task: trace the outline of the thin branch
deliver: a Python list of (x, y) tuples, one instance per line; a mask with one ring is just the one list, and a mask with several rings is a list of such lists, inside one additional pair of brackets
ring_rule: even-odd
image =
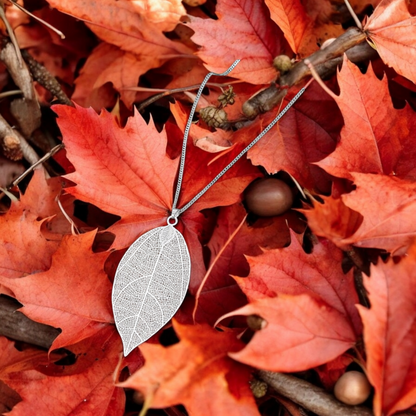
[(289, 398), (290, 400), (320, 416), (372, 416), (373, 412), (368, 408), (361, 406), (349, 406), (338, 401), (334, 396), (323, 389), (296, 377), (282, 373), (278, 373), (260, 370), (257, 375), (277, 392), (283, 396)]
[[(153, 96), (147, 99), (138, 105), (137, 108), (139, 112), (142, 112), (146, 107), (164, 97), (177, 93), (190, 91), (199, 89), (200, 84), (193, 85), (179, 88), (165, 89), (153, 89), (149, 88), (137, 87), (124, 88), (124, 90), (135, 91), (161, 91), (160, 93)], [(241, 83), (241, 81), (237, 80), (222, 84), (216, 83), (208, 83), (205, 85), (212, 87), (217, 87), (221, 89), (228, 86), (232, 84)]]
[[(366, 35), (357, 28), (351, 28), (326, 47), (316, 52), (307, 58), (316, 70), (321, 79), (325, 79), (334, 74), (337, 68), (343, 62), (343, 54), (346, 53), (348, 58), (355, 63), (363, 62), (378, 56), (376, 51), (365, 42)], [(266, 112), (272, 108), (281, 100), (287, 89), (302, 82), (306, 78), (310, 76), (311, 72), (303, 59), (297, 63), (290, 71), (280, 77), (277, 81), (277, 85), (273, 84), (265, 90), (261, 91), (243, 104), (243, 112), (247, 118), (251, 119), (255, 118), (258, 114)]]
[(61, 86), (54, 76), (40, 63), (35, 60), (26, 50), (23, 50), (22, 53), (23, 58), (28, 66), (28, 67), (33, 78), (36, 81), (41, 85), (47, 90), (51, 92), (54, 97), (62, 104), (68, 105), (73, 107), (74, 105), (62, 89)]
[(20, 48), (13, 30), (5, 14), (4, 7), (4, 3), (0, 4), (0, 18), (4, 23), (6, 27), (7, 31), (8, 34), (15, 50), (16, 55), (19, 65), (20, 69), (23, 65), (23, 60), (20, 52)]
[(11, 96), (24, 94), (23, 93), (21, 90), (11, 90), (9, 91), (8, 91), (0, 93), (0, 99), (2, 99)]
[(335, 100), (338, 98), (325, 84), (322, 80), (319, 75), (316, 71), (313, 65), (309, 60), (310, 59), (305, 59), (305, 63), (308, 67), (310, 70), (313, 77), (325, 92), (329, 95)]
[(38, 160), (17, 178), (14, 180), (11, 187), (15, 186), (19, 183), (31, 172), (38, 166), (47, 160), (55, 154), (60, 150), (64, 148), (64, 144), (59, 144), (53, 148), (41, 158)]
[(9, 0), (10, 4), (11, 3), (23, 12), (41, 23), (53, 31), (61, 37), (61, 39), (65, 39), (65, 35), (59, 30), (42, 19), (36, 16), (17, 3), (13, 0)]

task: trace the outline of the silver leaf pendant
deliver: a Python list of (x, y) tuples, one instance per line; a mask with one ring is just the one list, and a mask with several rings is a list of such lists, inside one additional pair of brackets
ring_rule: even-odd
[(138, 238), (127, 251), (119, 263), (115, 276), (112, 294), (112, 304), (116, 327), (122, 339), (125, 357), (135, 348), (147, 340), (162, 328), (175, 314), (184, 300), (188, 288), (190, 277), (190, 255), (183, 235), (171, 225), (167, 225), (150, 230)]

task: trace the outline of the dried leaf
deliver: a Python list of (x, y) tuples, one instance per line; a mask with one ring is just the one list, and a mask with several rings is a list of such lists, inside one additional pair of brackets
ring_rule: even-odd
[(358, 306), (364, 325), (364, 338), (367, 355), (367, 374), (371, 383), (375, 387), (374, 406), (374, 414), (378, 416), (385, 415), (389, 416), (400, 410), (406, 409), (415, 403), (416, 388), (415, 384), (416, 372), (416, 357), (414, 353), (414, 342), (416, 335), (416, 254), (414, 245), (408, 255), (398, 263), (391, 260), (386, 263), (380, 262), (376, 265), (371, 267), (371, 276), (364, 278), (364, 284), (369, 293), (371, 308), (367, 309), (362, 306)]
[(141, 350), (145, 358), (145, 365), (120, 386), (136, 389), (143, 393), (149, 406), (153, 408), (163, 408), (183, 404), (191, 416), (217, 416), (225, 413), (230, 416), (260, 416), (249, 386), (250, 369), (230, 359), (227, 353), (241, 349), (242, 344), (231, 331), (223, 333), (214, 330), (207, 325), (181, 325), (174, 321), (174, 328), (180, 338), (180, 342), (167, 348), (147, 343), (142, 345)]
[(237, 361), (259, 368), (272, 371), (289, 372), (303, 371), (331, 361), (354, 345), (356, 337), (350, 324), (344, 315), (324, 302), (316, 300), (307, 295), (291, 296), (282, 295), (272, 298), (266, 297), (255, 301), (223, 317), (242, 315), (248, 316), (253, 315), (261, 316), (266, 322), (265, 327), (255, 333), (253, 337), (246, 347), (239, 352), (228, 354)]
[(342, 69), (338, 75), (338, 79), (341, 92), (335, 99), (342, 113), (345, 125), (341, 132), (341, 139), (335, 151), (316, 164), (331, 174), (340, 177), (351, 178), (351, 172), (374, 173), (383, 173), (409, 179), (416, 179), (416, 170), (413, 162), (416, 157), (416, 115), (409, 105), (400, 110), (394, 108), (389, 92), (386, 76), (380, 81), (374, 73), (371, 64), (366, 74), (362, 74), (357, 66), (353, 64), (345, 58)]
[(216, 10), (219, 20), (192, 17), (189, 25), (195, 32), (191, 39), (202, 48), (196, 53), (205, 63), (206, 68), (212, 71), (221, 73), (227, 69), (234, 60), (241, 59), (240, 63), (233, 71), (231, 75), (235, 78), (255, 84), (263, 84), (272, 81), (276, 76), (276, 72), (271, 64), (274, 57), (281, 53), (282, 33), (270, 18), (268, 8), (261, 1), (241, 0), (219, 0)]
[(416, 51), (414, 47), (414, 40), (416, 36), (416, 17), (410, 14), (408, 8), (408, 2), (405, 0), (383, 0), (377, 7), (364, 26), (364, 30), (368, 32), (371, 39), (376, 45), (378, 53), (385, 63), (395, 69), (398, 73), (416, 83), (416, 72), (413, 63), (416, 58)]
[(264, 0), (270, 11), (272, 20), (274, 20), (283, 32), (290, 46), (295, 53), (298, 54), (301, 48), (303, 41), (312, 35), (311, 30), (312, 22), (305, 12), (304, 8), (299, 0)]
[(343, 195), (342, 200), (348, 207), (358, 212), (364, 217), (360, 226), (353, 235), (343, 240), (344, 244), (352, 244), (362, 247), (373, 247), (383, 249), (398, 254), (404, 254), (416, 236), (416, 224), (414, 220), (416, 213), (416, 184), (412, 181), (407, 181), (383, 175), (376, 175), (352, 173), (357, 189), (349, 194)]
[(62, 332), (53, 342), (50, 350), (70, 345), (92, 336), (113, 321), (110, 300), (111, 284), (103, 269), (108, 253), (92, 253), (92, 245), (96, 233), (95, 231), (78, 236), (65, 236), (53, 257), (52, 265), (48, 271), (31, 275), (18, 279), (6, 279), (0, 276), (0, 282), (11, 291), (14, 296), (25, 306), (20, 310), (28, 317), (38, 322), (61, 328)]

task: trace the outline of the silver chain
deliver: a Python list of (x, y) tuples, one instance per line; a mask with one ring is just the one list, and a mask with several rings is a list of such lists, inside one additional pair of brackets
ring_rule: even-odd
[(183, 207), (179, 209), (176, 208), (180, 193), (184, 170), (188, 135), (197, 104), (204, 88), (209, 79), (212, 75), (221, 76), (228, 75), (241, 60), (236, 60), (230, 67), (228, 70), (220, 74), (212, 72), (206, 75), (197, 93), (185, 128), (184, 137), (182, 148), (178, 178), (174, 200), (172, 208), (172, 213), (168, 220), (168, 224), (175, 225), (178, 217), (191, 206), (213, 186), (233, 165), (257, 143), (284, 115), (300, 97), (305, 92), (306, 88), (302, 88), (288, 104), (266, 128), (248, 145), (207, 185)]

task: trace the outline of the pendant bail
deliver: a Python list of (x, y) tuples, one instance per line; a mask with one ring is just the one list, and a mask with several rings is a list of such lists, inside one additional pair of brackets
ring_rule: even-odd
[(177, 225), (178, 221), (178, 217), (180, 214), (180, 210), (176, 208), (174, 208), (173, 210), (172, 208), (171, 214), (167, 219), (167, 224), (173, 226)]

